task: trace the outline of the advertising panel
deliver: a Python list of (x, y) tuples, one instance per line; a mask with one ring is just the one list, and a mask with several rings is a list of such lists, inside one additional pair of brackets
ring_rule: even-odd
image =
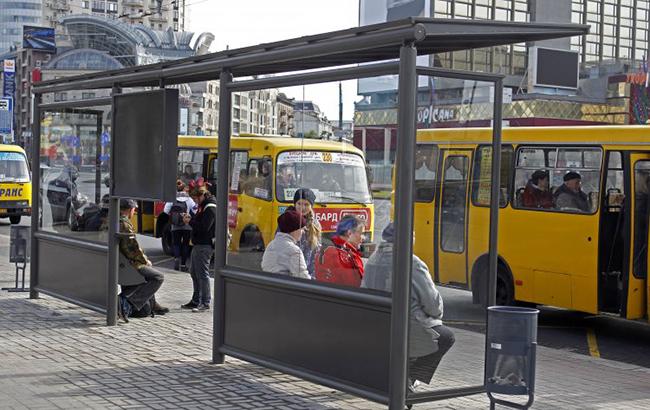
[(13, 97), (15, 93), (15, 60), (11, 59), (8, 59), (3, 62), (3, 84), (2, 97)]
[(32, 26), (23, 26), (23, 48), (28, 49), (34, 49), (52, 53), (56, 53), (55, 32), (53, 28)]

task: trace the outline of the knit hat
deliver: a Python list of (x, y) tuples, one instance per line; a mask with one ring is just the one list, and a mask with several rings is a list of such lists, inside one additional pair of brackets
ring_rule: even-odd
[(563, 178), (563, 181), (569, 181), (575, 179), (581, 179), (581, 175), (579, 173), (572, 171), (570, 171), (566, 173)]
[(313, 191), (307, 188), (300, 188), (295, 191), (293, 201), (294, 204), (298, 202), (298, 200), (302, 199), (306, 200), (313, 206), (315, 202), (316, 198), (316, 197)]
[(294, 210), (288, 209), (277, 218), (279, 230), (284, 233), (289, 233), (293, 232), (302, 228), (306, 225), (306, 221), (304, 217), (299, 213)]
[(138, 208), (137, 202), (135, 200), (131, 199), (121, 199), (120, 202), (120, 209), (123, 210)]
[(391, 221), (384, 229), (382, 233), (382, 239), (387, 242), (391, 242), (392, 243), (394, 239), (394, 225)]

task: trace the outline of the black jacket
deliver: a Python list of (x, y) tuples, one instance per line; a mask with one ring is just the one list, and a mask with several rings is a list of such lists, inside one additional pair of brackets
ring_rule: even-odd
[(213, 240), (215, 236), (216, 204), (216, 199), (211, 196), (206, 198), (203, 203), (199, 205), (198, 210), (190, 222), (192, 229), (191, 238), (193, 245), (213, 245)]

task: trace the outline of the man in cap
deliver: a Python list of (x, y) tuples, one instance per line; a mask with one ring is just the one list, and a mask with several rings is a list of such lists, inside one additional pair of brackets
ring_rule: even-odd
[(581, 189), (581, 176), (579, 173), (572, 171), (568, 171), (563, 178), (564, 184), (559, 187), (554, 194), (556, 207), (561, 210), (576, 210), (587, 213), (591, 212), (588, 196)]
[(127, 286), (123, 286), (118, 301), (118, 312), (120, 317), (126, 322), (131, 314), (141, 311), (148, 303), (152, 313), (164, 315), (169, 309), (158, 304), (155, 300), (155, 294), (162, 284), (164, 280), (163, 273), (153, 268), (151, 263), (144, 253), (135, 236), (136, 232), (130, 220), (134, 215), (137, 208), (137, 203), (131, 199), (120, 199), (120, 233), (125, 235), (121, 235), (119, 241), (119, 249), (121, 253), (130, 263), (143, 277), (145, 282), (137, 285)]

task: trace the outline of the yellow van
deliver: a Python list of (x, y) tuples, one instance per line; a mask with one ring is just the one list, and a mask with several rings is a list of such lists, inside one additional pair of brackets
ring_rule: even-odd
[[(650, 318), (650, 283), (648, 279), (650, 219), (650, 129), (646, 126), (571, 126), (567, 127), (515, 127), (503, 128), (499, 223), (497, 289), (497, 304), (528, 303), (549, 305), (591, 313), (611, 313), (627, 319)], [(414, 252), (428, 265), (436, 282), (472, 290), (476, 301), (483, 300), (488, 264), (488, 236), (491, 181), (491, 128), (418, 130), (415, 169), (415, 237)]]
[[(363, 153), (351, 144), (328, 141), (264, 135), (242, 134), (231, 139), (230, 176), (217, 176), (217, 136), (178, 136), (178, 178), (187, 183), (202, 176), (211, 184), (213, 192), (217, 183), (228, 178), (230, 188), (229, 203), (229, 223), (232, 236), (231, 251), (250, 251), (263, 250), (273, 237), (277, 228), (277, 218), (292, 202), (295, 191), (300, 187), (311, 188), (316, 195), (315, 214), (321, 225), (326, 241), (334, 231), (339, 220), (346, 215), (356, 215), (366, 221), (366, 236), (368, 243), (361, 249), (368, 253), (372, 242), (374, 213), (372, 197), (370, 193)], [(171, 237), (168, 216), (162, 212), (162, 204), (157, 204), (154, 209), (156, 237), (162, 237), (164, 251), (171, 254)]]
[(0, 218), (9, 218), (12, 224), (20, 224), (21, 216), (31, 216), (31, 177), (27, 159), (24, 151), (20, 146), (0, 144)]

